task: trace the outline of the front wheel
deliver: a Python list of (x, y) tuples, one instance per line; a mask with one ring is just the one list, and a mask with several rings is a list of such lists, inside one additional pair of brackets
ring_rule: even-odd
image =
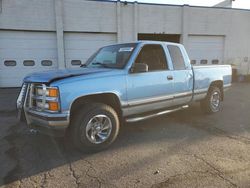
[(222, 98), (221, 91), (218, 87), (214, 86), (211, 86), (206, 97), (202, 102), (201, 100), (201, 107), (204, 112), (209, 113), (215, 113), (219, 111), (220, 111), (221, 107), (221, 100)]
[(79, 149), (83, 151), (89, 151), (96, 152), (102, 150), (106, 148), (113, 143), (117, 136), (119, 131), (119, 119), (117, 114), (113, 108), (105, 104), (97, 103), (91, 103), (93, 104), (88, 104), (79, 109), (74, 117), (70, 126), (71, 137), (74, 145)]

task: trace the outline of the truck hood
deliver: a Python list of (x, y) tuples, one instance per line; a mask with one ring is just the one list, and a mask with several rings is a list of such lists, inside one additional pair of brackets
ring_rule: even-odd
[(45, 83), (49, 83), (58, 80), (70, 77), (85, 75), (94, 74), (112, 71), (112, 69), (104, 68), (80, 68), (76, 69), (54, 70), (46, 71), (34, 73), (28, 75), (24, 78), (24, 82), (32, 82)]

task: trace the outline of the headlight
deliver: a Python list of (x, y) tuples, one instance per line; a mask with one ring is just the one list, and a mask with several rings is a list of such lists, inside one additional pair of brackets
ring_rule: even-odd
[[(46, 88), (45, 94), (47, 95), (45, 96), (52, 97), (58, 97), (59, 94), (58, 89), (59, 88)], [(41, 87), (37, 88), (36, 89), (36, 94), (41, 96), (45, 93), (44, 92), (43, 88), (39, 88)]]
[(38, 108), (47, 110), (56, 112), (60, 110), (59, 107), (59, 103), (57, 102), (46, 101), (45, 103), (37, 101), (36, 100), (36, 105)]
[(43, 104), (43, 102), (37, 101), (36, 102), (36, 106), (41, 109), (46, 108), (44, 109), (49, 109), (49, 107), (48, 103)]
[(60, 90), (56, 87), (48, 87), (44, 84), (37, 84), (33, 86), (31, 106), (34, 108), (36, 108), (38, 110), (52, 112), (59, 112), (60, 110), (59, 91)]

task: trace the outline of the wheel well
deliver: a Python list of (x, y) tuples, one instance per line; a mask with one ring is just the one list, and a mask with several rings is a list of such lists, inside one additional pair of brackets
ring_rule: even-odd
[(72, 116), (77, 109), (81, 106), (87, 103), (92, 102), (103, 103), (108, 105), (112, 107), (118, 114), (119, 118), (122, 116), (122, 113), (120, 101), (118, 97), (115, 94), (111, 93), (107, 93), (103, 94), (98, 94), (83, 96), (79, 98), (76, 99), (71, 106), (70, 112), (70, 116)]
[(221, 92), (222, 96), (222, 101), (224, 98), (224, 94), (223, 85), (223, 81), (219, 80), (218, 81), (214, 81), (210, 84), (209, 91), (211, 87), (215, 86), (219, 88)]

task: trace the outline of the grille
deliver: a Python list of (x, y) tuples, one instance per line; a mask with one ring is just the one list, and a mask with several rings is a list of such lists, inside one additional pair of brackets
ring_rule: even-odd
[(41, 83), (30, 83), (28, 86), (27, 91), (25, 103), (25, 108), (26, 106), (29, 110), (30, 109), (37, 111), (44, 111), (54, 113), (59, 111), (50, 111), (49, 108), (49, 102), (55, 102), (59, 103), (59, 101), (58, 97), (52, 97), (48, 96), (49, 93), (48, 88), (51, 88)]
[(27, 93), (28, 92), (27, 94), (26, 107), (33, 108), (33, 109), (37, 107), (34, 106), (34, 98), (36, 95), (36, 88), (41, 86), (41, 84), (39, 84), (31, 83), (29, 86)]
[[(43, 84), (31, 83), (28, 90), (27, 98), (26, 102), (26, 106), (34, 110), (41, 111), (42, 111), (44, 110), (45, 109), (38, 106), (37, 105), (37, 101), (43, 101), (44, 104), (46, 100), (46, 88), (45, 84)], [(37, 89), (39, 88), (44, 90), (43, 91), (41, 94), (39, 94)]]
[(37, 88), (43, 86), (40, 84), (32, 83), (29, 88), (28, 97), (27, 104), (29, 107), (30, 108), (37, 110), (41, 111), (40, 110), (42, 109), (37, 108), (35, 98), (37, 94), (36, 89)]

